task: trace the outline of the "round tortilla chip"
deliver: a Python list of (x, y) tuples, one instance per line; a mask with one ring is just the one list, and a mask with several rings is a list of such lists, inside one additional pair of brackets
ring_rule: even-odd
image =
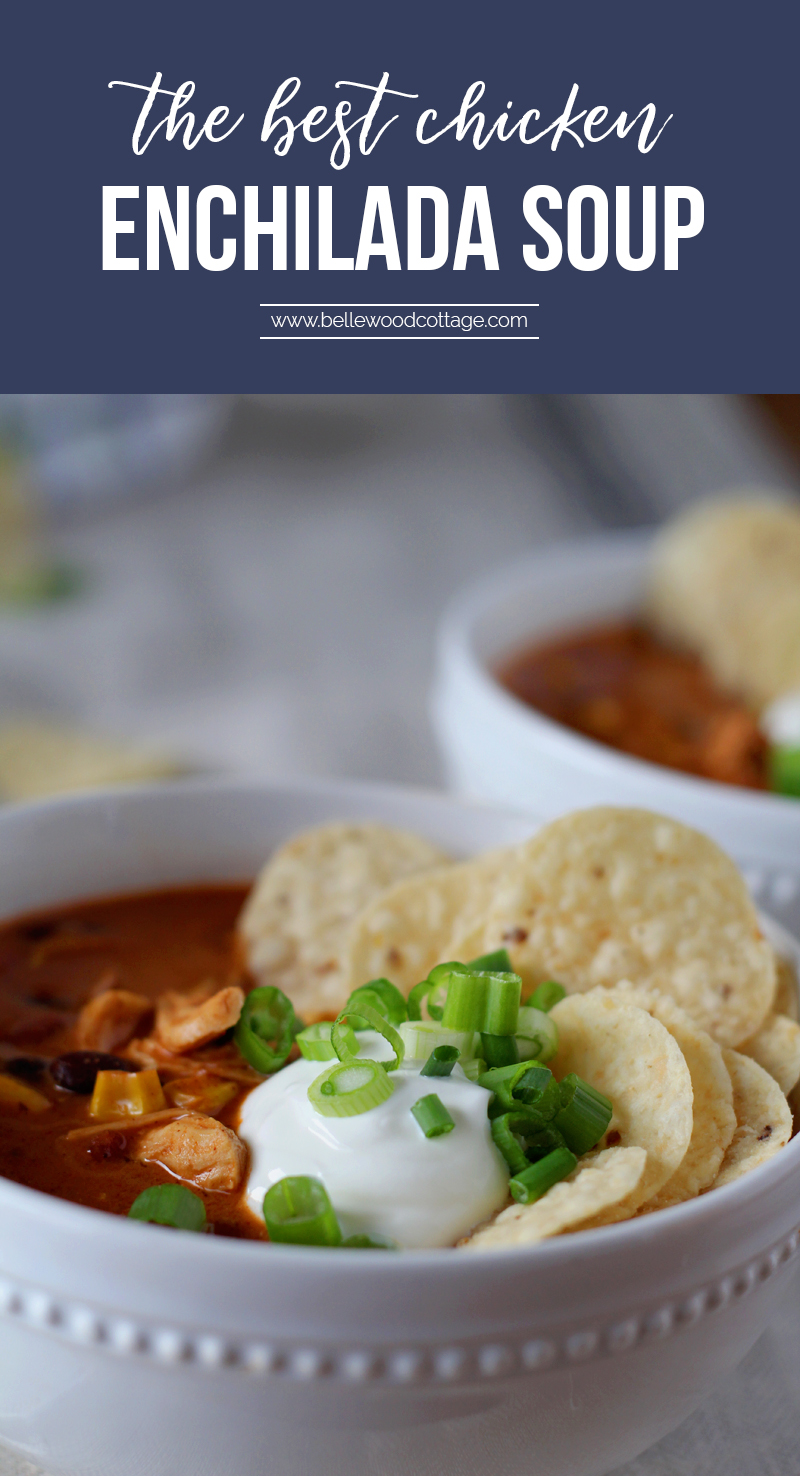
[(800, 1025), (794, 1020), (785, 1015), (776, 1013), (768, 1015), (759, 1031), (740, 1047), (741, 1053), (753, 1059), (773, 1077), (785, 1095), (789, 1094), (800, 1080)]
[(681, 823), (640, 809), (601, 807), (575, 812), (552, 822), (517, 849), (515, 863), (506, 867), (497, 881), (480, 952), (505, 945), (528, 987), (553, 977), (571, 992), (616, 985), (621, 979), (666, 993), (721, 1044), (733, 1046), (755, 1033), (770, 1008), (775, 990), (775, 955), (760, 930), (757, 914), (737, 867), (710, 839)]
[(613, 1147), (580, 1161), (573, 1173), (547, 1191), (541, 1199), (530, 1205), (515, 1204), (502, 1211), (494, 1221), (476, 1230), (459, 1248), (481, 1251), (531, 1244), (567, 1231), (580, 1229), (587, 1220), (625, 1200), (634, 1192), (645, 1171), (647, 1155), (644, 1149), (635, 1147)]
[(800, 685), (800, 508), (794, 503), (739, 495), (702, 502), (669, 524), (656, 540), (645, 612), (661, 637), (697, 653), (721, 685), (745, 697), (756, 709)]
[(257, 879), (239, 919), (238, 928), (248, 966), (260, 984), (276, 985), (288, 995), (297, 1010), (306, 1017), (335, 1014), (346, 1002), (350, 989), (343, 956), (352, 922), (367, 904), (398, 879), (440, 867), (448, 859), (439, 849), (418, 836), (375, 823), (333, 823), (313, 828), (293, 837), (271, 857)]
[(690, 1072), (693, 1095), (693, 1122), (691, 1140), (680, 1165), (663, 1187), (642, 1208), (648, 1212), (683, 1202), (697, 1195), (714, 1183), (736, 1127), (731, 1079), (720, 1046), (667, 996), (651, 991), (627, 989), (623, 983), (615, 993), (647, 1010), (667, 1029), (680, 1048)]
[(612, 1219), (626, 1218), (648, 1201), (673, 1177), (684, 1157), (691, 1141), (693, 1120), (691, 1075), (681, 1049), (664, 1025), (641, 1007), (623, 1000), (620, 993), (598, 988), (588, 994), (567, 996), (550, 1011), (559, 1032), (558, 1050), (549, 1065), (558, 1079), (573, 1071), (609, 1098), (614, 1106), (606, 1142), (644, 1148), (648, 1154), (645, 1169), (631, 1195), (607, 1213)]
[[(507, 860), (507, 850), (489, 852), (474, 860), (406, 880), (385, 891), (361, 912), (354, 924), (348, 942), (345, 973), (351, 990), (371, 978), (387, 977), (407, 994), (440, 960), (463, 957), (446, 950), (455, 931), (463, 935), (466, 919), (475, 916), (485, 917), (495, 879)], [(481, 952), (477, 947), (464, 961), (476, 956)]]
[(723, 1055), (732, 1080), (737, 1127), (713, 1187), (720, 1187), (737, 1179), (773, 1156), (788, 1143), (792, 1133), (792, 1114), (786, 1099), (772, 1076), (749, 1057), (732, 1050), (724, 1050)]

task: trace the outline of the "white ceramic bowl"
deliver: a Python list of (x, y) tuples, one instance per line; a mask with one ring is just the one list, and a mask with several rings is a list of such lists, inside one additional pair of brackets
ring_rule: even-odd
[(623, 616), (636, 609), (648, 556), (648, 536), (616, 534), (545, 548), (467, 588), (450, 606), (441, 626), (432, 714), (451, 785), (464, 793), (550, 818), (569, 809), (599, 803), (639, 805), (675, 816), (706, 831), (731, 852), (760, 864), (786, 868), (793, 881), (782, 878), (777, 890), (800, 898), (800, 801), (748, 791), (681, 773), (631, 757), (576, 733), (542, 715), (506, 691), (491, 673), (498, 659), (531, 642), (589, 622)]
[[(0, 1180), (0, 1441), (49, 1472), (72, 1476), (254, 1476), (442, 1476), (503, 1476), (518, 1467), (531, 1476), (599, 1476), (634, 1455), (683, 1420), (757, 1339), (786, 1290), (800, 1243), (800, 1139), (749, 1176), (698, 1201), (631, 1223), (553, 1240), (536, 1248), (474, 1256), (448, 1251), (396, 1254), (302, 1249), (181, 1235), (88, 1210)], [(194, 783), (68, 799), (0, 812), (0, 915), (145, 885), (249, 876), (274, 844), (296, 828), (337, 816), (372, 816), (417, 829), (459, 854), (518, 839), (531, 822), (431, 795), (335, 784), (281, 786)]]

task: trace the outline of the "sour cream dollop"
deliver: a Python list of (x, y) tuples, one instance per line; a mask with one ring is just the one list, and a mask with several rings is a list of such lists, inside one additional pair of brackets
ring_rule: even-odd
[[(360, 1234), (387, 1237), (403, 1248), (430, 1248), (451, 1245), (499, 1208), (508, 1197), (508, 1168), (492, 1140), (487, 1111), (489, 1093), (466, 1078), (458, 1065), (448, 1078), (422, 1077), (420, 1061), (405, 1062), (392, 1074), (393, 1095), (381, 1105), (355, 1117), (339, 1118), (319, 1115), (308, 1100), (308, 1087), (327, 1065), (301, 1059), (284, 1068), (253, 1091), (244, 1102), (239, 1133), (250, 1149), (251, 1165), (247, 1191), (248, 1204), (260, 1218), (265, 1191), (285, 1176), (308, 1175), (323, 1181), (345, 1236)], [(410, 1111), (415, 1101), (434, 1092), (454, 1119), (455, 1127), (447, 1135), (427, 1140)], [(385, 1060), (393, 1053), (379, 1034), (365, 1031), (359, 1034), (362, 1058)]]

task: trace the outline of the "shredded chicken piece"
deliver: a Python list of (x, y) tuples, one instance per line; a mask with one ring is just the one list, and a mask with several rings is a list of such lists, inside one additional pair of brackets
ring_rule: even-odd
[(196, 1054), (179, 1055), (167, 1050), (154, 1036), (150, 1035), (133, 1041), (126, 1048), (126, 1056), (141, 1066), (156, 1068), (164, 1079), (183, 1078), (194, 1075), (199, 1071), (206, 1071), (221, 1079), (248, 1085), (258, 1084), (264, 1079), (263, 1075), (255, 1071), (241, 1056), (233, 1043), (227, 1041), (216, 1047), (206, 1048)]
[(178, 1178), (208, 1190), (231, 1192), (238, 1187), (244, 1174), (246, 1162), (246, 1147), (232, 1130), (214, 1119), (199, 1113), (190, 1113), (137, 1134), (132, 1144), (131, 1155), (136, 1162), (157, 1162)]
[(80, 1011), (75, 1030), (77, 1048), (112, 1052), (129, 1041), (141, 1022), (153, 1009), (152, 1001), (145, 996), (125, 989), (110, 988), (89, 1001)]
[(126, 1145), (128, 1134), (139, 1130), (149, 1124), (165, 1121), (186, 1114), (184, 1109), (172, 1106), (133, 1119), (129, 1116), (95, 1122), (89, 1125), (71, 1130), (64, 1135), (64, 1142), (87, 1140), (116, 1133), (125, 1136)]
[(184, 994), (170, 990), (160, 995), (157, 1002), (155, 1032), (156, 1037), (168, 1050), (179, 1054), (190, 1051), (220, 1036), (238, 1021), (245, 998), (244, 992), (238, 986), (229, 986), (219, 990), (201, 1003), (196, 1003)]

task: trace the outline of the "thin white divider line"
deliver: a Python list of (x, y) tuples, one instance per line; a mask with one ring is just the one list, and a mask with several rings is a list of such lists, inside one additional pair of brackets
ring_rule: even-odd
[(267, 308), (309, 307), (316, 308), (328, 307), (337, 308), (367, 308), (384, 307), (431, 308), (436, 307), (448, 310), (454, 307), (485, 307), (489, 308), (510, 307), (518, 308), (522, 307), (537, 308), (539, 303), (431, 303), (324, 303), (292, 302), (290, 303), (259, 303), (260, 307)]
[(428, 335), (341, 335), (337, 334), (311, 335), (300, 334), (294, 337), (283, 335), (260, 335), (260, 341), (300, 342), (309, 341), (326, 341), (330, 342), (353, 341), (425, 341), (446, 341), (457, 342), (475, 339), (482, 341), (539, 341), (539, 335), (483, 335), (470, 332), (454, 336)]

